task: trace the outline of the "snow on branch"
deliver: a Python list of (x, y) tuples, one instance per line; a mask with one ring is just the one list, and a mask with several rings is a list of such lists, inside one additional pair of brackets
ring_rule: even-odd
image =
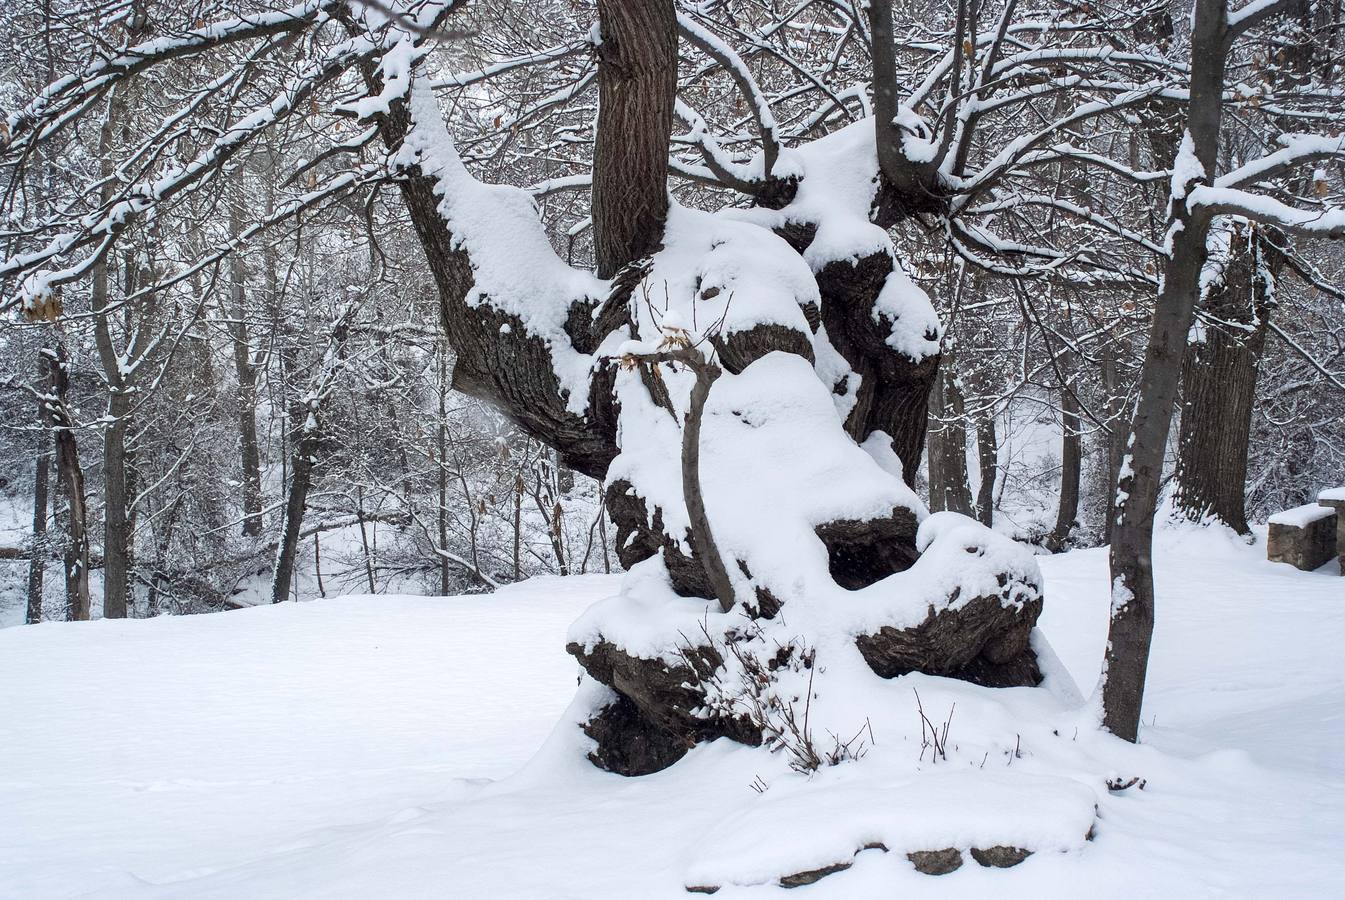
[(607, 296), (608, 285), (590, 274), (570, 267), (557, 256), (539, 218), (530, 193), (513, 186), (481, 183), (469, 173), (450, 135), (427, 78), (413, 76), (408, 103), (412, 127), (390, 163), (395, 170), (415, 169), (433, 180), (440, 202), (437, 210), (452, 235), (454, 247), (466, 253), (472, 265), (474, 282), (465, 299), (469, 306), (487, 306), (517, 319), (529, 334), (547, 341), (558, 383), (568, 392), (569, 410), (580, 415), (586, 407), (592, 357), (575, 350), (565, 328), (573, 305), (585, 299)]
[(1235, 11), (1229, 11), (1227, 15), (1227, 25), (1230, 38), (1235, 38), (1248, 30), (1281, 13), (1296, 9), (1304, 5), (1306, 0), (1253, 0)]
[(1278, 139), (1282, 149), (1249, 162), (1215, 179), (1214, 186), (1220, 188), (1235, 188), (1279, 175), (1299, 164), (1333, 158), (1345, 158), (1345, 137), (1334, 137), (1319, 135), (1294, 133), (1281, 135)]
[(111, 248), (117, 236), (139, 217), (182, 192), (194, 188), (208, 175), (217, 171), (255, 138), (269, 130), (300, 106), (317, 88), (340, 75), (354, 62), (375, 52), (378, 47), (368, 36), (360, 36), (338, 44), (321, 57), (310, 63), (270, 100), (229, 126), (202, 152), (190, 161), (173, 167), (159, 177), (147, 177), (122, 189), (109, 203), (79, 219), (76, 230), (57, 235), (42, 248), (0, 260), (0, 277), (31, 272), (55, 260), (93, 245), (92, 254), (82, 263), (58, 273), (47, 273), (42, 280), (48, 288), (74, 280)]
[(160, 37), (129, 47), (78, 72), (66, 76), (50, 84), (24, 108), (10, 115), (5, 123), (5, 134), (0, 134), (0, 150), (44, 139), (55, 131), (47, 125), (73, 108), (84, 108), (90, 99), (118, 82), (165, 61), (192, 55), (221, 46), (265, 36), (301, 30), (347, 7), (347, 0), (305, 0), (286, 9), (270, 11), (215, 22), (174, 35)]
[(1345, 238), (1345, 209), (1331, 207), (1315, 210), (1302, 210), (1265, 196), (1231, 188), (1200, 185), (1190, 189), (1187, 199), (1188, 207), (1201, 208), (1214, 215), (1238, 215), (1265, 224), (1273, 225), (1289, 232), (1314, 237), (1340, 239)]
[(711, 57), (722, 66), (736, 84), (751, 108), (756, 121), (763, 146), (762, 180), (768, 180), (771, 176), (775, 161), (779, 154), (780, 144), (776, 131), (777, 126), (769, 103), (746, 64), (733, 48), (683, 13), (679, 13), (677, 17), (679, 30), (688, 41)]

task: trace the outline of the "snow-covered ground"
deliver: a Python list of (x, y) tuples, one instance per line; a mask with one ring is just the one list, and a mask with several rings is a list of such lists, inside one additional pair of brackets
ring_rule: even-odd
[[(917, 874), (901, 852), (862, 851), (851, 868), (802, 889), (801, 897), (1345, 897), (1345, 578), (1265, 563), (1263, 545), (1247, 547), (1211, 532), (1164, 533), (1157, 561), (1160, 611), (1140, 748), (1086, 731), (1087, 714), (1041, 688), (992, 691), (917, 675), (888, 682), (890, 709), (872, 709), (876, 745), (867, 758), (802, 778), (775, 756), (721, 742), (699, 749), (665, 773), (630, 780), (596, 771), (581, 758), (585, 739), (565, 719), (579, 670), (562, 648), (570, 621), (617, 586), (617, 577), (539, 578), (492, 595), (455, 598), (353, 597), (195, 617), (30, 626), (0, 630), (0, 897), (455, 898), (678, 898), (698, 879), (724, 883), (716, 898), (776, 895), (773, 877), (834, 857), (874, 833), (899, 850), (903, 839), (983, 843), (1000, 833), (1032, 835), (1040, 851), (1012, 870), (972, 865), (940, 877)], [(1091, 689), (1101, 659), (1107, 603), (1105, 549), (1042, 559), (1048, 596), (1041, 627), (1078, 685)], [(948, 760), (933, 764), (920, 747), (912, 687), (939, 722), (955, 701)], [(1090, 780), (1100, 765), (1108, 775), (1145, 777), (1146, 789), (1112, 793)], [(1097, 801), (1096, 839), (1083, 841), (1081, 824)]]

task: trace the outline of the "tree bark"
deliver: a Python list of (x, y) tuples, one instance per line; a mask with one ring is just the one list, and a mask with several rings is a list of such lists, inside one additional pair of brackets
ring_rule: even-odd
[(1116, 355), (1110, 342), (1103, 345), (1101, 353), (1100, 376), (1105, 395), (1103, 404), (1110, 430), (1105, 436), (1104, 450), (1106, 457), (1104, 492), (1105, 508), (1104, 541), (1109, 544), (1117, 517), (1116, 500), (1116, 487), (1119, 482), (1121, 466), (1128, 444), (1129, 422), (1125, 414), (1126, 406), (1116, 362)]
[(931, 399), (938, 422), (930, 431), (928, 442), (929, 505), (932, 511), (952, 511), (967, 515), (973, 514), (966, 456), (965, 400), (950, 366), (945, 366), (935, 383)]
[(289, 598), (308, 493), (311, 485), (313, 467), (319, 443), (317, 432), (306, 430), (294, 440), (294, 448), (291, 458), (291, 476), (286, 495), (281, 532), (271, 590), (271, 602), (277, 604)]
[(126, 618), (128, 609), (132, 540), (129, 512), (130, 490), (128, 468), (127, 427), (131, 412), (130, 396), (122, 390), (109, 395), (108, 415), (110, 420), (104, 433), (103, 477), (104, 487), (104, 558), (103, 569), (104, 589), (103, 618)]
[(1207, 320), (1202, 339), (1187, 348), (1181, 375), (1184, 393), (1173, 498), (1175, 511), (1194, 522), (1212, 515), (1244, 536), (1250, 534), (1245, 512), (1245, 486), (1249, 438), (1258, 371), (1273, 303), (1272, 284), (1264, 256), (1264, 245), (1254, 227), (1240, 227), (1232, 234), (1222, 283), (1202, 301)]
[(1078, 403), (1071, 389), (1064, 389), (1061, 394), (1062, 443), (1061, 482), (1057, 518), (1053, 529), (1047, 540), (1047, 548), (1053, 552), (1058, 552), (1063, 549), (1077, 520), (1080, 494), (1082, 451)]
[(669, 204), (666, 181), (677, 72), (677, 30), (675, 6), (670, 0), (598, 0), (600, 36), (599, 55), (599, 109), (594, 152), (592, 199), (593, 238), (598, 277), (611, 278), (627, 263), (648, 255), (660, 247)]
[[(247, 322), (246, 293), (246, 269), (240, 254), (235, 253), (230, 258), (231, 294), (232, 306), (229, 329), (238, 384), (237, 408), (242, 476), (243, 535), (260, 536), (262, 529), (261, 465), (256, 423), (257, 392), (255, 367), (252, 361)], [(235, 238), (242, 231), (242, 217), (238, 197), (230, 205), (230, 235)]]
[(47, 510), (51, 461), (51, 454), (45, 450), (39, 454), (35, 465), (33, 499), (33, 535), (27, 586), (26, 624), (34, 624), (42, 622), (46, 556), (47, 550)]
[(1187, 109), (1187, 135), (1204, 174), (1173, 197), (1169, 216), (1170, 254), (1164, 262), (1163, 281), (1154, 313), (1132, 421), (1130, 451), (1122, 465), (1118, 488), (1118, 514), (1111, 541), (1112, 610), (1102, 685), (1103, 725), (1113, 733), (1132, 742), (1137, 739), (1154, 621), (1152, 555), (1153, 529), (1165, 453), (1188, 332), (1193, 318), (1211, 218), (1208, 212), (1190, 208), (1183, 200), (1193, 183), (1210, 183), (1216, 170), (1226, 57), (1230, 41), (1225, 0), (1196, 0), (1191, 42), (1190, 93)]
[(994, 415), (987, 415), (977, 422), (977, 443), (980, 478), (977, 500), (977, 515), (980, 522), (988, 527), (992, 526), (994, 515), (995, 484), (998, 471), (998, 440)]
[(90, 619), (91, 609), (89, 583), (90, 554), (87, 528), (88, 522), (85, 483), (71, 416), (68, 407), (69, 375), (65, 350), (59, 344), (54, 348), (43, 350), (41, 356), (45, 377), (44, 417), (54, 436), (58, 480), (62, 487), (65, 503), (61, 518), (66, 532), (64, 563), (67, 620), (83, 621)]

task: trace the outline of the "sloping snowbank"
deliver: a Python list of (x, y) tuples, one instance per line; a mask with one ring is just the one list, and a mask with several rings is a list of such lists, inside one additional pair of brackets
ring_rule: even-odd
[[(428, 598), (356, 597), (190, 618), (44, 625), (5, 630), (0, 640), (0, 897), (241, 897), (686, 898), (685, 885), (708, 879), (726, 885), (715, 897), (774, 896), (781, 865), (803, 871), (877, 840), (894, 849), (859, 853), (852, 867), (804, 889), (803, 897), (1252, 897), (1324, 897), (1345, 892), (1345, 663), (1345, 579), (1266, 563), (1261, 552), (1210, 533), (1166, 534), (1157, 559), (1159, 610), (1143, 745), (1133, 748), (1089, 731), (1087, 711), (1070, 705), (1067, 691), (986, 689), (919, 675), (886, 682), (884, 708), (855, 709), (872, 720), (876, 745), (865, 758), (803, 779), (778, 757), (720, 742), (699, 749), (668, 771), (634, 780), (602, 773), (582, 760), (585, 738), (560, 720), (574, 695), (575, 666), (562, 649), (567, 626), (589, 603), (615, 591), (615, 578), (538, 579), (488, 597)], [(1047, 600), (1041, 627), (1079, 686), (1092, 688), (1106, 634), (1106, 551), (1090, 550), (1042, 560)], [(899, 849), (916, 844), (970, 846), (1009, 839), (1031, 841), (1039, 852), (1011, 870), (964, 866), (938, 878), (916, 873)], [(913, 690), (940, 724), (952, 708), (948, 760), (922, 758)], [(1146, 789), (1109, 793), (1101, 778), (1147, 778)], [(1095, 840), (1083, 840), (1094, 803), (1098, 804)]]

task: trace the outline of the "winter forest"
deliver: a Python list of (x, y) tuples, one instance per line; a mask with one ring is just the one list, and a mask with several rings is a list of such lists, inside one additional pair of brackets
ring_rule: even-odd
[(1326, 897), (1345, 887), (1345, 16), (1342, 0), (10, 0), (0, 11), (0, 897), (536, 898), (818, 897)]

